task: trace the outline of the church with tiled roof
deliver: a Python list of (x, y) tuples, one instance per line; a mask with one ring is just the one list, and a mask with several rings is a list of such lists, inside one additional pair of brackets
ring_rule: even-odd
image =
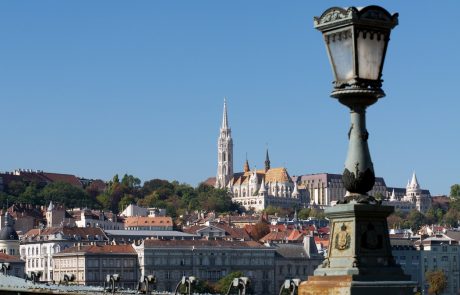
[(224, 107), (222, 124), (218, 141), (218, 168), (215, 186), (219, 188), (227, 188), (232, 194), (232, 201), (240, 204), (247, 209), (251, 209), (257, 211), (261, 211), (270, 205), (278, 207), (287, 208), (301, 207), (301, 195), (295, 182), (293, 182), (286, 168), (283, 167), (271, 168), (268, 150), (266, 152), (265, 169), (258, 170), (250, 168), (248, 160), (246, 160), (243, 170), (243, 172), (233, 173), (233, 142), (231, 136), (231, 131), (228, 122), (227, 105), (224, 100)]

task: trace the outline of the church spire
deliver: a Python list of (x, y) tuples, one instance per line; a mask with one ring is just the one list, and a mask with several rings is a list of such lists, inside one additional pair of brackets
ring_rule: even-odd
[(268, 171), (270, 168), (270, 162), (268, 148), (266, 150), (265, 168), (265, 171)]
[(231, 129), (229, 128), (227, 110), (227, 105), (226, 98), (224, 98), (224, 103), (223, 112), (222, 123), (218, 140), (218, 168), (216, 180), (216, 187), (223, 188), (227, 186), (230, 180), (233, 176), (233, 142), (231, 136)]
[(224, 98), (224, 105), (223, 112), (222, 123), (221, 128), (224, 129), (228, 129), (228, 122), (227, 109), (227, 105), (226, 98)]
[(246, 159), (243, 170), (245, 172), (249, 172), (250, 170), (249, 162), (248, 161), (247, 156)]

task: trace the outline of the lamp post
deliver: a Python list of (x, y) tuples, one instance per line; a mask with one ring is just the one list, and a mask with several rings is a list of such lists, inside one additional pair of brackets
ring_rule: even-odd
[(197, 282), (197, 278), (193, 276), (188, 276), (190, 277), (183, 276), (181, 280), (178, 283), (175, 289), (174, 294), (178, 294), (179, 289), (181, 285), (185, 285), (186, 287), (186, 293), (189, 295), (191, 294), (191, 286)]
[(237, 288), (238, 290), (238, 294), (241, 295), (245, 295), (247, 286), (250, 284), (250, 281), (248, 277), (237, 277), (239, 278), (234, 278), (231, 283), (226, 294), (227, 295), (229, 295), (232, 288)]
[(8, 275), (8, 271), (10, 268), (10, 263), (6, 262), (4, 263), (0, 263), (0, 270), (2, 274), (6, 276)]
[(398, 14), (391, 14), (383, 8), (376, 6), (369, 6), (360, 9), (353, 7), (346, 9), (335, 7), (328, 9), (319, 17), (314, 18), (315, 28), (322, 32), (334, 76), (334, 88), (331, 95), (349, 108), (351, 115), (351, 124), (348, 135), (349, 141), (348, 152), (342, 177), (347, 194), (343, 202), (354, 200), (358, 202), (375, 202), (373, 198), (368, 196), (367, 192), (371, 190), (375, 182), (374, 170), (367, 142), (369, 135), (366, 128), (366, 108), (385, 96), (382, 86), (382, 71), (391, 30), (398, 24)]
[(154, 275), (149, 275), (141, 277), (141, 278), (138, 285), (138, 290), (141, 294), (142, 293), (148, 294), (150, 291), (150, 286), (156, 284), (156, 276)]
[(112, 294), (115, 294), (115, 289), (116, 291), (115, 284), (115, 283), (120, 281), (120, 275), (118, 274), (108, 274), (106, 277), (106, 281), (109, 285), (110, 292), (112, 292)]
[(398, 14), (391, 14), (386, 10), (378, 6), (369, 6), (361, 8), (343, 8), (333, 7), (327, 10), (319, 17), (314, 17), (314, 25), (323, 35), (334, 78), (334, 86), (331, 96), (350, 109), (351, 125), (348, 133), (349, 145), (342, 179), (347, 192), (343, 199), (335, 206), (327, 208), (324, 212), (330, 221), (330, 239), (327, 255), (323, 263), (315, 270), (314, 275), (300, 285), (298, 295), (362, 294), (385, 295), (391, 294), (406, 295), (411, 294), (415, 283), (409, 280), (410, 276), (405, 275), (401, 267), (396, 264), (392, 254), (386, 218), (394, 211), (394, 207), (381, 205), (381, 202), (368, 194), (375, 184), (375, 174), (367, 142), (369, 134), (366, 128), (365, 109), (386, 95), (382, 89), (382, 71), (391, 31), (398, 23)]
[(294, 295), (297, 294), (296, 292), (300, 283), (300, 279), (287, 279), (289, 280), (285, 280), (280, 289), (279, 295), (281, 295), (282, 294), (284, 290), (288, 290), (290, 295)]

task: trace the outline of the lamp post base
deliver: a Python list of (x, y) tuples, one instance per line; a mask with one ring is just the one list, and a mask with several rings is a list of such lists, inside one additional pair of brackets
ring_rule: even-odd
[(343, 275), (341, 276), (310, 276), (306, 282), (302, 282), (299, 288), (298, 295), (370, 295), (368, 294), (377, 295), (413, 295), (414, 286), (415, 282), (409, 281), (356, 281), (352, 275)]
[[(410, 281), (410, 276), (405, 275), (400, 265), (396, 264), (392, 255), (386, 218), (395, 210), (393, 206), (383, 206), (378, 203), (363, 202), (359, 204), (357, 194), (353, 194), (354, 198), (347, 203), (337, 205), (326, 209), (325, 213), (330, 221), (330, 239), (327, 256), (323, 264), (316, 269), (313, 276), (309, 277), (307, 281), (302, 283), (299, 289), (299, 295), (358, 295), (362, 294), (383, 295), (395, 294), (400, 295), (413, 294), (413, 290), (417, 283)], [(361, 194), (361, 199), (368, 200), (369, 196)]]

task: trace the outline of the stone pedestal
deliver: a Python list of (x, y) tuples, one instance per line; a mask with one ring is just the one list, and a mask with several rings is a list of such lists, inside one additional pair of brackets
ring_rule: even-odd
[(326, 215), (330, 220), (330, 240), (327, 257), (321, 266), (316, 269), (313, 276), (309, 277), (307, 281), (302, 283), (299, 288), (299, 295), (341, 295), (370, 294), (374, 295), (383, 294), (387, 295), (391, 294), (401, 295), (412, 294), (416, 283), (411, 281), (409, 276), (404, 274), (402, 268), (396, 264), (392, 255), (386, 218), (393, 212), (395, 207), (369, 204), (363, 204), (353, 201), (347, 204), (342, 204), (326, 209)]

